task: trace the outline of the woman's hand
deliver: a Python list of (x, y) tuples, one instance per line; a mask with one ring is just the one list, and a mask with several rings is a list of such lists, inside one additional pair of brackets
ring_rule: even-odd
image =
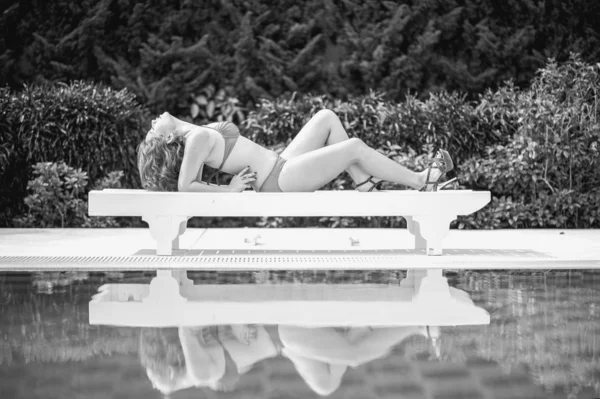
[(241, 192), (250, 187), (251, 187), (250, 183), (256, 181), (256, 172), (247, 173), (249, 166), (240, 171), (237, 175), (234, 175), (229, 184), (229, 187), (232, 192)]

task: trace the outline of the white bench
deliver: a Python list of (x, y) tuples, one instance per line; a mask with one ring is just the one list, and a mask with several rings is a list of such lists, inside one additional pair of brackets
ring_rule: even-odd
[(325, 326), (445, 326), (490, 324), (490, 314), (474, 304), (466, 292), (449, 286), (440, 269), (424, 270), (409, 270), (399, 285), (369, 284), (208, 284), (195, 285), (188, 279), (184, 270), (160, 270), (150, 284), (104, 284), (89, 303), (89, 322), (93, 325), (108, 325), (146, 327), (188, 326), (243, 324), (270, 324), (318, 327)]
[(188, 219), (195, 216), (204, 217), (307, 217), (338, 216), (355, 217), (378, 216), (401, 216), (406, 219), (408, 229), (415, 238), (415, 249), (425, 249), (428, 255), (442, 255), (442, 239), (448, 234), (450, 223), (460, 215), (468, 215), (483, 208), (491, 199), (490, 191), (446, 190), (435, 192), (425, 192), (396, 190), (366, 193), (350, 190), (331, 191), (325, 190), (307, 193), (259, 193), (251, 191), (235, 193), (152, 192), (144, 190), (118, 189), (92, 190), (89, 194), (88, 216), (139, 216), (148, 223), (151, 235), (157, 242), (157, 255), (171, 255), (172, 249), (179, 249), (179, 236), (185, 232)]

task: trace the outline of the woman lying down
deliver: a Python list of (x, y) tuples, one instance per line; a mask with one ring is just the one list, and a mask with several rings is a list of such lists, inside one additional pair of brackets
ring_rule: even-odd
[[(385, 181), (401, 184), (422, 191), (437, 191), (456, 179), (440, 184), (445, 174), (453, 169), (453, 162), (447, 151), (441, 150), (430, 160), (428, 169), (420, 172), (413, 172), (370, 147), (358, 138), (350, 138), (334, 112), (325, 109), (316, 113), (305, 125), (281, 154), (263, 147), (241, 135), (237, 126), (229, 122), (222, 122), (199, 126), (178, 119), (165, 112), (152, 122), (152, 128), (138, 147), (138, 165), (143, 189), (155, 191), (219, 192), (240, 192), (250, 188), (258, 192), (313, 192), (324, 186), (346, 170), (350, 174), (357, 191), (376, 191), (380, 182)], [(220, 171), (234, 175), (228, 185), (211, 184), (212, 179)], [(215, 173), (205, 183), (201, 178), (204, 163), (215, 169)]]

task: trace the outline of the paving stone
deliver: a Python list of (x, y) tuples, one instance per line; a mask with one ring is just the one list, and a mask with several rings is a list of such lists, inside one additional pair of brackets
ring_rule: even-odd
[[(335, 393), (335, 396), (339, 398), (348, 399), (381, 399), (378, 395), (371, 391), (355, 391), (357, 392), (353, 392), (345, 394), (344, 396), (345, 392), (343, 392), (338, 395), (338, 392)], [(412, 399), (414, 398), (407, 397), (405, 398), (402, 399)]]
[(345, 387), (351, 387), (349, 388), (359, 389), (365, 386), (366, 385), (365, 380), (361, 375), (354, 374), (349, 375), (348, 371), (344, 376), (342, 381), (342, 385)]
[(528, 385), (533, 383), (530, 377), (526, 375), (522, 374), (508, 374), (510, 375), (497, 374), (499, 375), (483, 376), (479, 379), (483, 385), (488, 386), (493, 388), (498, 387)]
[(479, 357), (468, 357), (465, 362), (465, 366), (469, 368), (477, 368), (481, 367), (485, 368), (490, 367), (498, 367), (498, 366), (497, 362), (483, 358)]
[(297, 372), (293, 373), (295, 374), (289, 373), (272, 373), (268, 375), (268, 380), (271, 382), (283, 383), (287, 383), (296, 381), (300, 378)]
[(315, 396), (308, 386), (304, 386), (302, 389), (295, 387), (290, 387), (281, 389), (277, 389), (270, 392), (264, 399), (307, 399)]
[(443, 380), (445, 379), (454, 380), (458, 378), (467, 378), (471, 375), (469, 371), (462, 367), (456, 367), (449, 366), (445, 367), (441, 367), (436, 369), (428, 369), (420, 370), (420, 374), (427, 379)]
[(463, 390), (447, 391), (443, 391), (435, 392), (432, 396), (433, 399), (485, 399), (484, 393), (479, 390), (472, 390), (468, 389)]
[(369, 397), (376, 398), (378, 397), (374, 392), (370, 390), (368, 386), (359, 387), (353, 386), (347, 386), (342, 382), (341, 386), (331, 395), (335, 398), (342, 398), (347, 399), (352, 398), (361, 399)]
[(390, 354), (387, 358), (374, 361), (369, 364), (363, 369), (371, 375), (377, 376), (379, 375), (383, 376), (392, 375), (396, 376), (401, 375), (405, 376), (413, 373), (413, 366), (404, 359), (402, 355), (396, 354)]
[(251, 376), (243, 375), (240, 379), (235, 389), (250, 394), (262, 394), (265, 389), (265, 379), (264, 379), (257, 375)]
[(491, 399), (549, 399), (549, 397), (540, 390), (539, 391), (535, 390), (518, 388), (512, 388), (508, 388), (500, 389), (496, 389), (491, 392)]
[(391, 393), (397, 395), (397, 397), (403, 397), (406, 395), (412, 395), (422, 393), (424, 393), (424, 389), (420, 384), (414, 383), (389, 383), (384, 386), (380, 386), (375, 388), (375, 392), (380, 396), (384, 396)]
[(377, 399), (428, 399), (428, 396), (423, 392), (415, 392), (413, 393), (408, 393), (400, 397), (398, 394), (394, 393), (390, 393), (380, 394)]

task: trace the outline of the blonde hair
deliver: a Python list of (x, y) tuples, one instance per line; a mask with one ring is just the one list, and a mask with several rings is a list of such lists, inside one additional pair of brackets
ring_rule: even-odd
[(139, 347), (138, 352), (141, 364), (148, 374), (149, 370), (157, 380), (162, 384), (171, 387), (175, 386), (178, 380), (185, 377), (187, 369), (185, 358), (178, 334), (178, 328), (174, 327), (160, 328), (154, 328), (142, 327), (140, 331)]
[(142, 141), (137, 148), (137, 163), (141, 181), (142, 188), (152, 191), (178, 191), (178, 179), (184, 154), (185, 144), (185, 138), (182, 136), (176, 136), (169, 144), (163, 137), (155, 137)]

